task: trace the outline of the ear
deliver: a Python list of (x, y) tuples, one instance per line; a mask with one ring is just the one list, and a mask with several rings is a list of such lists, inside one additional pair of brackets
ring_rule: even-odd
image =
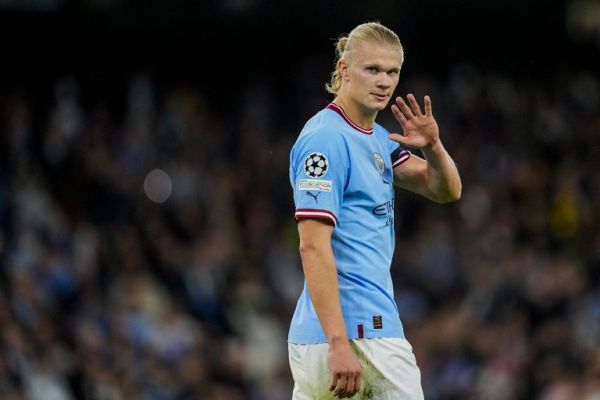
[(338, 69), (342, 80), (349, 80), (348, 65), (345, 59), (343, 58), (341, 58), (338, 62)]

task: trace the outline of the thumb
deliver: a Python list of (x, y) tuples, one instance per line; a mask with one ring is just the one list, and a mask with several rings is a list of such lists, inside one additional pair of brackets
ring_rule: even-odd
[(402, 145), (406, 145), (405, 146), (410, 144), (410, 140), (406, 140), (409, 139), (405, 136), (400, 134), (394, 133), (388, 135), (389, 139), (394, 141)]

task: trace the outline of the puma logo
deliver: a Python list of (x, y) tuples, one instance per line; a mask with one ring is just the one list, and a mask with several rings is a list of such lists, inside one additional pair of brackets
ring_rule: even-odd
[(314, 194), (310, 191), (306, 191), (306, 194), (312, 197), (315, 201), (315, 203), (318, 203), (318, 195), (322, 192), (316, 192), (318, 193)]

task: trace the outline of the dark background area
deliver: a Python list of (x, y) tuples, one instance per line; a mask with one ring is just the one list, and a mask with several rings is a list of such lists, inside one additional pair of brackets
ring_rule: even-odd
[[(33, 88), (67, 72), (72, 73), (102, 95), (110, 96), (116, 86), (126, 80), (128, 69), (149, 68), (163, 81), (177, 80), (196, 83), (230, 101), (235, 101), (235, 91), (241, 83), (263, 75), (282, 83), (293, 80), (293, 68), (302, 55), (310, 54), (325, 60), (330, 58), (333, 39), (362, 21), (377, 20), (394, 28), (403, 40), (408, 60), (402, 73), (425, 70), (443, 78), (448, 72), (448, 65), (467, 61), (481, 68), (507, 71), (523, 79), (534, 77), (550, 80), (561, 69), (575, 65), (590, 67), (598, 64), (598, 52), (592, 41), (577, 43), (568, 38), (566, 24), (566, 1), (510, 0), (494, 2), (417, 0), (372, 2), (352, 1), (327, 2), (311, 1), (169, 1), (113, 1), (55, 1), (56, 6), (46, 12), (34, 11), (34, 7), (6, 7), (0, 15), (0, 32), (2, 39), (4, 80)], [(321, 63), (322, 69), (313, 73), (327, 78), (331, 64)]]

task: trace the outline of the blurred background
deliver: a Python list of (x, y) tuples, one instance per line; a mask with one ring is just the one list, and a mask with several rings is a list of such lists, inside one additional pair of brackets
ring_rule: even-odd
[[(396, 193), (397, 248), (392, 269), (400, 314), (420, 365), (426, 399), (492, 399), (599, 400), (600, 394), (600, 2), (596, 0), (553, 1), (533, 0), (416, 0), (380, 1), (170, 0), (0, 0), (0, 400), (138, 399), (289, 400), (292, 386), (287, 359), (286, 331), (303, 282), (288, 174), (288, 152), (305, 121), (332, 100), (323, 88), (333, 67), (335, 38), (363, 22), (376, 19), (398, 32), (407, 53), (397, 93), (430, 94), (445, 144), (461, 171), (464, 189), (459, 203), (439, 206), (402, 190)], [(388, 108), (378, 121), (392, 131), (400, 129)]]

